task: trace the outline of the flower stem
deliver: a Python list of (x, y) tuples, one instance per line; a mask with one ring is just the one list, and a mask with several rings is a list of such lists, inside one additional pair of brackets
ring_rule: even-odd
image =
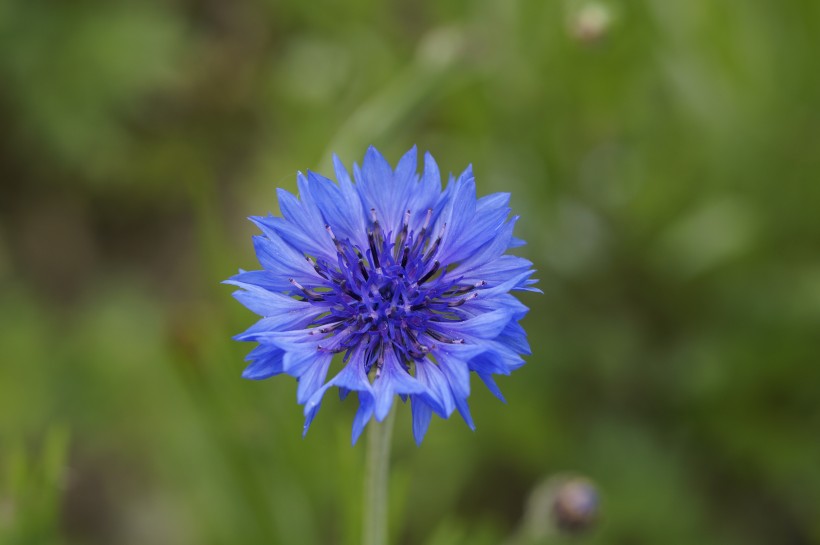
[(392, 410), (383, 422), (374, 421), (369, 423), (368, 428), (363, 515), (363, 545), (387, 545), (387, 537), (389, 463), (392, 431), (396, 410)]

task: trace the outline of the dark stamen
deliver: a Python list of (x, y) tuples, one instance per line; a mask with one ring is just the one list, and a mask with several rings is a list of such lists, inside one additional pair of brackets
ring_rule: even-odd
[(410, 307), (411, 311), (421, 310), (419, 309), (425, 308), (429, 305), (431, 301), (429, 297), (425, 297), (422, 303), (415, 304)]
[(408, 209), (405, 214), (401, 231), (397, 237), (395, 243), (395, 249), (394, 258), (398, 256), (399, 249), (403, 244), (408, 234), (409, 220), (412, 212)]
[[(419, 350), (415, 347), (406, 349), (407, 353), (411, 358), (419, 360), (424, 358), (427, 352)], [(427, 348), (420, 345), (423, 348)]]
[(454, 307), (458, 307), (462, 305), (466, 302), (477, 297), (479, 293), (473, 293), (469, 295), (468, 296), (456, 301), (450, 302), (447, 305), (452, 308)]
[(323, 272), (319, 266), (316, 261), (315, 261), (309, 256), (305, 256), (306, 259), (311, 265), (316, 272), (317, 274), (326, 279), (328, 279), (328, 276)]
[(340, 254), (346, 260), (346, 256), (345, 256), (343, 247), (340, 241), (336, 237), (330, 225), (325, 224), (325, 229), (329, 234), (336, 248), (338, 254)]
[(371, 208), (371, 217), (373, 224), (373, 232), (379, 245), (383, 242), (383, 234), (377, 217), (375, 208)]
[(426, 214), (425, 220), (422, 227), (417, 236), (414, 243), (413, 248), (414, 251), (423, 245), (427, 230), (429, 226), (431, 220), (432, 214), (432, 209), (428, 208)]
[(329, 333), (336, 330), (345, 325), (345, 321), (340, 321), (329, 325), (316, 328), (312, 329), (308, 335), (323, 334)]
[(380, 264), (379, 259), (378, 252), (376, 248), (376, 242), (374, 238), (374, 234), (372, 231), (368, 233), (368, 241), (371, 252), (371, 255), (375, 269), (380, 269)]
[(403, 250), (401, 262), (401, 266), (402, 268), (406, 267), (409, 255), (410, 248), (406, 245)]
[(446, 296), (450, 296), (461, 295), (469, 292), (475, 289), (483, 287), (488, 283), (482, 280), (483, 281), (478, 282), (473, 285), (469, 286), (460, 286), (456, 288), (449, 290), (442, 295)]
[(437, 251), (440, 245), (444, 233), (446, 228), (447, 223), (444, 223), (441, 229), (439, 234), (428, 251), (427, 255), (424, 258), (425, 261), (428, 261)]
[(365, 281), (369, 280), (369, 275), (366, 269), (364, 264), (364, 260), (360, 258), (358, 262), (359, 267), (360, 271), (363, 276)]
[(340, 289), (346, 294), (356, 300), (360, 302), (362, 301), (362, 297), (358, 294), (354, 292), (349, 288), (346, 280), (343, 280), (340, 284)]
[(419, 286), (420, 285), (422, 284), (434, 275), (438, 270), (440, 266), (440, 265), (439, 261), (435, 261), (432, 267), (418, 282)]
[(403, 330), (410, 341), (412, 345), (412, 349), (416, 354), (410, 351), (408, 351), (414, 358), (419, 359), (425, 356), (429, 352), (429, 348), (421, 344), (411, 330), (404, 328)]
[(463, 344), (463, 339), (454, 339), (446, 336), (432, 329), (427, 329), (426, 332), (431, 337), (440, 342), (451, 344)]
[(290, 277), (289, 282), (306, 295), (309, 300), (314, 301), (323, 301), (325, 300), (323, 296), (309, 289), (305, 288), (294, 279)]

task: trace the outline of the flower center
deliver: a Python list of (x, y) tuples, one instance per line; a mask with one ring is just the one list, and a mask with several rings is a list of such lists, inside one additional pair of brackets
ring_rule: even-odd
[(450, 278), (447, 269), (436, 259), (447, 224), (433, 237), (430, 231), (432, 210), (428, 209), (419, 232), (409, 229), (411, 210), (406, 211), (402, 227), (398, 234), (384, 233), (373, 209), (367, 235), (368, 247), (363, 249), (347, 240), (338, 239), (329, 225), (326, 229), (336, 248), (336, 263), (305, 256), (321, 279), (315, 287), (305, 287), (294, 280), (290, 280), (307, 301), (326, 310), (310, 324), (312, 335), (323, 335), (319, 349), (334, 352), (345, 352), (345, 362), (356, 350), (363, 351), (367, 373), (375, 366), (377, 377), (380, 371), (385, 349), (391, 344), (406, 368), (411, 361), (424, 359), (435, 343), (462, 343), (462, 339), (449, 337), (437, 329), (436, 323), (462, 321), (468, 317), (459, 307), (469, 300), (478, 296), (477, 290), (485, 286), (486, 282), (467, 285), (459, 283), (460, 278)]

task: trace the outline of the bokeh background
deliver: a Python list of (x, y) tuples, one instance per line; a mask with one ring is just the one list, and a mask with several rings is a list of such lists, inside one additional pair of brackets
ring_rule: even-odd
[(525, 247), (517, 251), (535, 262), (544, 295), (522, 294), (534, 353), (525, 367), (499, 382), (509, 402), (502, 405), (477, 383), (471, 401), (478, 428), (474, 434), (457, 418), (434, 421), (421, 449), (411, 443), (409, 407), (400, 406), (394, 443), (391, 530), (395, 544), (499, 544), (517, 527), (531, 490), (550, 475), (573, 470), (597, 482), (601, 496), (600, 524), (573, 544), (820, 544), (820, 60), (820, 2), (809, 0), (759, 2), (695, 0), (574, 1), (564, 0), (311, 1), (129, 0), (5, 0), (0, 9), (0, 542), (35, 544), (357, 544), (360, 536), (363, 447), (348, 444), (354, 404), (329, 398), (305, 440), (292, 378), (255, 382), (239, 379), (247, 347), (229, 339), (255, 320), (219, 282), (240, 268), (255, 268), (247, 216), (277, 211), (275, 187), (294, 190), (296, 170), (326, 172), (333, 150), (350, 166), (373, 143), (394, 163), (413, 144), (433, 153), (445, 173), (473, 164), (480, 194), (509, 190)]

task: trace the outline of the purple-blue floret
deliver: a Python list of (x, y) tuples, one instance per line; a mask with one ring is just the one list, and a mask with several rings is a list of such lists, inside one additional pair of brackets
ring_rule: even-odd
[[(394, 170), (374, 147), (369, 148), (361, 168), (354, 164), (353, 180), (338, 158), (334, 157), (337, 183), (312, 172), (297, 175), (299, 198), (281, 189), (278, 194), (282, 217), (251, 217), (263, 234), (254, 237), (254, 245), (262, 270), (241, 272), (225, 282), (240, 287), (234, 296), (262, 319), (235, 339), (259, 343), (248, 355), (244, 378), (261, 379), (284, 373), (298, 378), (297, 401), (305, 406), (305, 434), (329, 388), (337, 387), (342, 398), (355, 391), (360, 403), (353, 424), (353, 443), (373, 416), (380, 421), (387, 417), (396, 394), (411, 403), (415, 441), (422, 442), (433, 413), (447, 419), (455, 409), (474, 430), (467, 401), (470, 391), (470, 372), (476, 372), (494, 395), (504, 400), (492, 375), (507, 375), (525, 363), (521, 356), (530, 354), (525, 332), (518, 322), (529, 310), (508, 292), (515, 290), (535, 291), (531, 261), (505, 252), (524, 243), (512, 236), (516, 217), (509, 218), (509, 194), (499, 193), (477, 199), (471, 166), (442, 191), (439, 170), (430, 153), (424, 155), (424, 172), (418, 176), (416, 147), (408, 151)], [(327, 381), (331, 368), (339, 370)]]

